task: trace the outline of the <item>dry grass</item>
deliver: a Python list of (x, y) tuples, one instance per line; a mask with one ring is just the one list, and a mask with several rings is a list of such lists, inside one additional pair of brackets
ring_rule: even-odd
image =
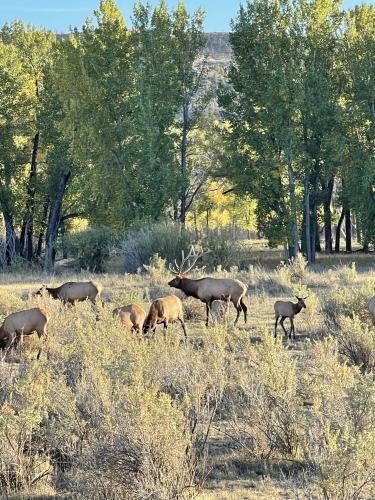
[[(261, 439), (251, 424), (256, 421), (262, 422), (262, 410), (267, 415), (274, 393), (269, 401), (259, 396), (279, 379), (290, 378), (291, 399), (279, 400), (292, 419), (301, 411), (301, 424), (309, 422), (310, 415), (299, 406), (301, 400), (317, 408), (327, 397), (326, 408), (331, 404), (327, 391), (335, 391), (335, 400), (344, 404), (346, 396), (333, 386), (335, 377), (339, 377), (348, 393), (359, 383), (355, 363), (348, 363), (346, 352), (340, 359), (340, 334), (350, 335), (350, 313), (357, 312), (354, 304), (349, 312), (342, 305), (342, 293), (347, 293), (363, 307), (364, 296), (371, 293), (375, 279), (373, 257), (365, 256), (349, 256), (323, 258), (313, 269), (281, 269), (277, 267), (279, 255), (271, 252), (265, 255), (265, 266), (254, 265), (247, 271), (220, 273), (243, 280), (248, 286), (249, 323), (234, 329), (235, 310), (216, 305), (213, 326), (204, 327), (205, 307), (197, 301), (177, 293), (183, 301), (187, 322), (189, 346), (180, 345), (181, 333), (178, 326), (171, 326), (166, 343), (159, 334), (154, 342), (140, 342), (124, 333), (120, 324), (111, 315), (112, 308), (135, 302), (146, 309), (154, 298), (175, 292), (166, 285), (170, 274), (161, 267), (144, 274), (75, 274), (67, 270), (58, 275), (22, 274), (4, 274), (0, 276), (0, 318), (13, 311), (41, 304), (51, 310), (52, 316), (49, 326), (48, 357), (35, 364), (34, 357), (38, 342), (36, 338), (26, 338), (23, 353), (12, 353), (6, 363), (0, 363), (0, 404), (11, 400), (7, 385), (12, 385), (12, 396), (24, 401), (29, 413), (25, 421), (35, 442), (51, 443), (62, 453), (72, 454), (75, 473), (59, 470), (52, 455), (43, 456), (38, 452), (39, 462), (21, 462), (26, 474), (37, 474), (43, 466), (50, 471), (43, 481), (37, 481), (25, 491), (27, 478), (17, 494), (31, 498), (35, 495), (62, 495), (72, 492), (83, 498), (101, 491), (109, 498), (121, 497), (126, 489), (129, 498), (140, 498), (149, 493), (150, 484), (138, 482), (113, 486), (114, 478), (109, 478), (110, 486), (93, 481), (93, 471), (105, 472), (117, 462), (109, 446), (129, 437), (119, 423), (138, 437), (129, 446), (147, 445), (149, 450), (162, 445), (146, 434), (152, 429), (164, 430), (161, 423), (164, 418), (175, 434), (173, 439), (184, 447), (188, 423), (193, 411), (202, 411), (202, 425), (207, 424), (206, 413), (216, 397), (218, 406), (209, 436), (207, 465), (197, 467), (206, 479), (199, 496), (202, 500), (218, 499), (289, 498), (303, 497), (305, 479), (300, 477), (298, 463), (303, 458), (298, 444), (288, 457)], [(90, 306), (84, 303), (68, 309), (47, 298), (36, 298), (33, 294), (42, 283), (57, 285), (65, 281), (92, 279), (101, 284), (106, 305), (100, 312), (101, 321), (97, 322)], [(274, 343), (272, 335), (274, 325), (273, 304), (278, 298), (291, 299), (298, 293), (309, 293), (308, 308), (296, 318), (297, 341), (293, 344), (283, 338), (281, 343)], [(18, 386), (32, 376), (37, 381), (34, 389), (42, 401), (36, 408)], [(159, 457), (170, 482), (169, 469), (179, 471), (185, 459), (178, 454), (177, 447), (172, 458)], [(373, 345), (362, 337), (374, 334), (365, 313), (361, 319), (368, 329), (356, 334), (356, 353), (365, 342), (367, 350)], [(333, 384), (323, 390), (310, 384), (324, 369)], [(309, 462), (331, 478), (329, 466), (311, 451)], [(331, 307), (340, 319), (335, 328), (327, 321)], [(147, 410), (150, 415), (140, 425), (133, 417)], [(165, 434), (163, 444), (166, 456), (174, 449)], [(143, 472), (154, 478), (150, 463), (143, 462)], [(318, 486), (310, 481), (311, 494), (320, 496)], [(312, 439), (322, 439), (323, 429), (315, 429)], [(160, 498), (167, 498), (166, 489), (158, 484)], [(325, 343), (325, 337), (335, 335), (333, 347)], [(296, 441), (301, 439), (302, 428), (296, 425)], [(59, 431), (50, 427), (56, 417), (59, 422)], [(328, 418), (345, 419), (343, 411)], [(144, 493), (140, 496), (126, 488), (137, 488)], [(260, 398), (256, 407), (251, 399), (255, 393)], [(134, 414), (128, 409), (129, 400), (135, 405)], [(20, 431), (16, 426), (12, 431), (15, 439)], [(317, 471), (313, 468), (307, 472), (313, 478)], [(279, 366), (281, 372), (272, 373), (273, 366)], [(91, 481), (93, 489), (89, 490), (83, 485)], [(143, 408), (147, 388), (148, 405)], [(49, 389), (39, 394), (44, 383)], [(104, 453), (109, 463), (101, 462)], [(269, 377), (268, 386), (260, 384)], [(270, 416), (277, 422), (280, 414)], [(356, 323), (355, 329), (361, 330), (361, 323)], [(165, 394), (166, 400), (159, 400), (160, 394)], [(331, 496), (335, 486), (329, 485)], [(77, 448), (80, 438), (82, 450)]]

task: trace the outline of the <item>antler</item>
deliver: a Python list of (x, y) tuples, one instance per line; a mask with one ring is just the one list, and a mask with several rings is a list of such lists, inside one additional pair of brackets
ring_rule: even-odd
[[(176, 259), (174, 261), (174, 265), (169, 264), (169, 268), (172, 273), (177, 274), (188, 273), (194, 266), (199, 258), (205, 254), (209, 253), (209, 250), (201, 253), (195, 251), (194, 246), (192, 245), (188, 255), (185, 257), (184, 251), (182, 249), (182, 260), (179, 266)], [(187, 270), (183, 268), (188, 261), (188, 265)], [(189, 263), (190, 258), (193, 260)]]

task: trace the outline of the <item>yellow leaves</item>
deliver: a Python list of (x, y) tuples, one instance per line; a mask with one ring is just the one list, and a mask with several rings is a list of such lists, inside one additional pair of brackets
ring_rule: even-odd
[(100, 0), (100, 7), (98, 11), (95, 11), (95, 14), (99, 21), (105, 23), (117, 23), (120, 30), (125, 28), (125, 21), (121, 13), (116, 4), (115, 0)]

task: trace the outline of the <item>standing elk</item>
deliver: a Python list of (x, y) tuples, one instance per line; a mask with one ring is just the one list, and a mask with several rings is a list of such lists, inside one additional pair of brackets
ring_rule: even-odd
[(164, 335), (169, 323), (175, 321), (179, 321), (183, 330), (185, 341), (187, 340), (187, 334), (184, 320), (182, 304), (179, 298), (174, 295), (173, 295), (157, 299), (151, 304), (149, 312), (143, 326), (143, 333), (146, 334), (149, 330), (154, 333), (156, 328), (157, 324), (164, 324)]
[(373, 323), (375, 326), (375, 296), (374, 296), (369, 300), (368, 305), (368, 309), (372, 318)]
[(143, 308), (136, 304), (130, 304), (113, 310), (113, 317), (118, 316), (127, 331), (131, 332), (133, 331), (138, 334), (142, 332), (142, 328), (146, 317), (146, 313)]
[[(205, 277), (200, 279), (188, 279), (187, 274), (194, 266), (199, 258), (206, 252), (200, 253), (196, 253), (192, 245), (189, 254), (185, 257), (182, 251), (182, 260), (180, 266), (175, 259), (174, 265), (169, 264), (169, 270), (177, 276), (169, 282), (169, 286), (182, 290), (186, 296), (190, 296), (198, 299), (206, 305), (206, 326), (208, 326), (209, 318), (212, 303), (217, 300), (229, 302), (232, 302), (237, 311), (237, 315), (234, 324), (237, 324), (241, 311), (243, 311), (245, 324), (247, 321), (247, 307), (244, 302), (244, 298), (247, 292), (247, 286), (237, 279)], [(188, 266), (185, 270), (184, 267), (188, 262)]]
[(43, 295), (44, 292), (48, 293), (52, 298), (61, 300), (65, 304), (69, 304), (73, 305), (77, 302), (81, 302), (89, 299), (95, 306), (98, 299), (102, 302), (100, 296), (100, 288), (91, 281), (87, 282), (67, 282), (58, 287), (55, 288), (44, 285), (38, 290), (37, 295)]
[[(11, 314), (5, 318), (3, 323), (0, 327), (0, 342), (6, 341), (4, 349), (3, 361), (7, 354), (7, 353), (14, 343), (25, 335), (30, 335), (35, 332), (37, 333), (38, 337), (46, 339), (46, 327), (49, 317), (48, 313), (44, 310), (37, 307), (27, 310), (16, 312)], [(42, 349), (41, 347), (38, 352), (37, 359), (39, 359)]]
[(307, 307), (304, 301), (308, 298), (307, 297), (301, 298), (296, 296), (298, 302), (294, 303), (289, 301), (276, 301), (274, 305), (275, 317), (275, 331), (274, 336), (277, 337), (277, 332), (276, 332), (279, 319), (281, 316), (280, 324), (286, 336), (289, 336), (283, 324), (286, 318), (290, 319), (291, 328), (290, 329), (289, 338), (292, 339), (292, 333), (296, 339), (295, 333), (294, 318), (302, 309)]

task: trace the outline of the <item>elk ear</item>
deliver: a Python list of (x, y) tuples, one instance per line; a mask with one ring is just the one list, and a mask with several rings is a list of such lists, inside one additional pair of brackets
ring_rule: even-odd
[(181, 278), (186, 278), (187, 276), (187, 274), (185, 273), (180, 273), (179, 276)]
[(307, 296), (302, 299), (305, 300), (310, 296)]

